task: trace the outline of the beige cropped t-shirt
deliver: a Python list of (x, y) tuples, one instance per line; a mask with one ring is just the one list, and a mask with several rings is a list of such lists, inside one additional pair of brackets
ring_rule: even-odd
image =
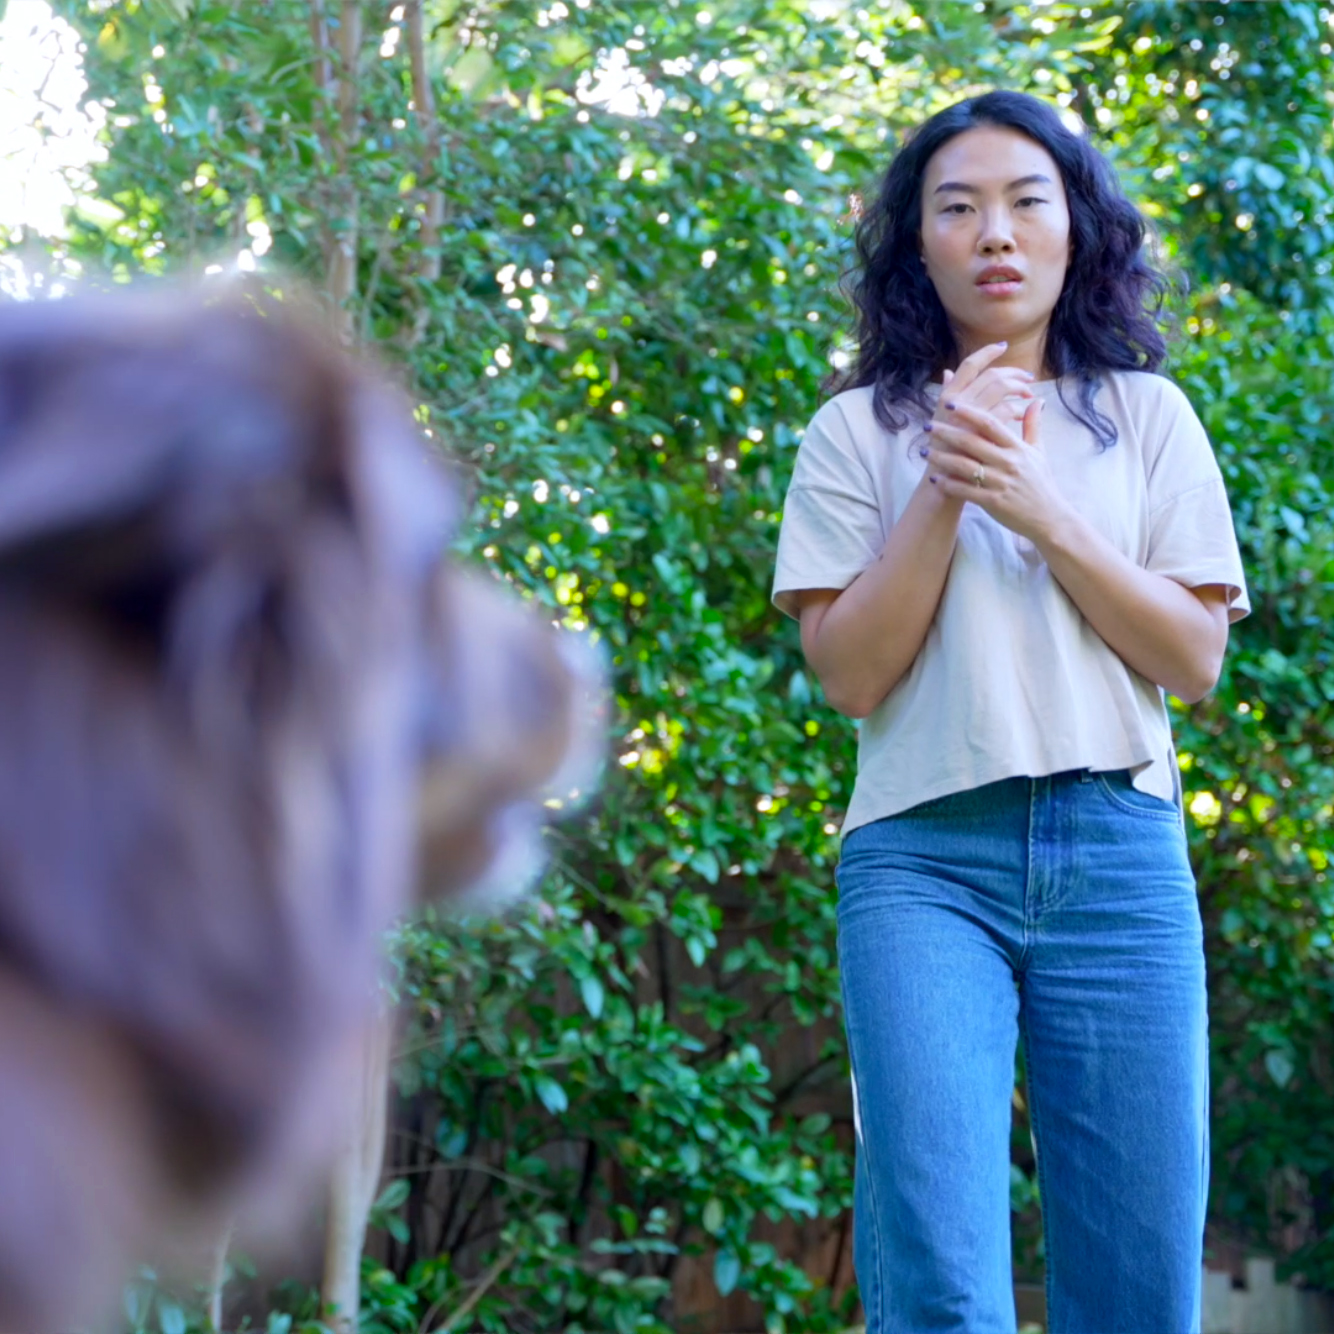
[[(1133, 771), (1135, 787), (1172, 801), (1176, 793), (1176, 767), (1163, 691), (1128, 666), (1088, 624), (1033, 547), (971, 503), (965, 506), (946, 586), (924, 643), (907, 674), (860, 726), (857, 778), (842, 833), (932, 799), (1010, 777), (1040, 776), (1078, 768)], [(1165, 378), (1137, 371), (1106, 374), (1094, 404), (1117, 427), (1118, 441), (1105, 450), (1060, 401), (1055, 380), (1034, 387), (1045, 400), (1042, 436), (1058, 485), (1099, 531), (1138, 564), (1190, 587), (1225, 585), (1233, 621), (1250, 611), (1231, 514), (1220, 471), (1202, 425), (1179, 388)], [(773, 598), (780, 610), (796, 616), (799, 590), (845, 588), (876, 558), (922, 476), (920, 420), (892, 433), (875, 421), (870, 387), (843, 392), (820, 407), (801, 441), (781, 525)]]

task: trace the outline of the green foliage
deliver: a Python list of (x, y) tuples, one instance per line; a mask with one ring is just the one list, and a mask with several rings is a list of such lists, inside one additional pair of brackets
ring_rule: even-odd
[[(1135, 145), (1158, 187), (1148, 189), (1169, 215), (1179, 216), (1187, 271), (1204, 286), (1230, 284), (1253, 293), (1274, 308), (1296, 314), (1302, 331), (1312, 333), (1333, 292), (1329, 258), (1334, 248), (1334, 163), (1331, 159), (1329, 15), (1319, 5), (1284, 2), (1273, 4), (1177, 4), (1156, 2), (1127, 4), (1115, 87), (1089, 98), (1094, 117), (1151, 127), (1152, 150)], [(1170, 88), (1175, 95), (1166, 106), (1161, 94)]]
[(198, 1330), (201, 1322), (189, 1303), (183, 1303), (170, 1293), (159, 1287), (156, 1273), (149, 1269), (142, 1269), (135, 1279), (124, 1288), (123, 1309), (127, 1334), (185, 1334), (189, 1331)]
[[(844, 318), (835, 283), (849, 256), (850, 196), (872, 184), (889, 135), (964, 93), (1000, 83), (1059, 97), (1091, 126), (1197, 286), (1177, 369), (1217, 442), (1236, 504), (1259, 613), (1238, 628), (1227, 674), (1214, 698), (1177, 716), (1207, 920), (1215, 1005), (1215, 1217), (1254, 1241), (1291, 1248), (1293, 1213), (1305, 1272), (1333, 1284), (1329, 897), (1330, 471), (1321, 421), (1332, 357), (1324, 318), (1332, 244), (1328, 16), (1314, 4), (886, 4), (873, 12), (785, 1), (427, 4), (436, 122), (414, 110), (408, 39), (386, 6), (361, 60), (353, 132), (340, 126), (312, 44), (306, 3), (63, 3), (86, 37), (91, 95), (107, 106), (109, 159), (66, 247), (71, 260), (119, 275), (224, 261), (245, 245), (320, 284), (341, 239), (356, 244), (353, 323), (411, 383), (431, 429), (463, 462), (475, 505), (459, 544), (475, 562), (607, 649), (616, 697), (611, 771), (597, 804), (550, 839), (554, 862), (538, 903), (504, 921), (464, 927), (429, 916), (401, 932), (399, 986), (411, 1018), (401, 1063), (400, 1184), (379, 1204), (387, 1261), (366, 1271), (367, 1328), (397, 1332), (465, 1310), (480, 1329), (675, 1329), (667, 1286), (698, 1253), (719, 1291), (750, 1293), (771, 1329), (836, 1329), (848, 1313), (840, 1295), (772, 1244), (774, 1222), (840, 1216), (850, 1203), (850, 1138), (837, 1014), (832, 869), (854, 765), (853, 730), (826, 710), (804, 670), (795, 633), (766, 602), (784, 486)], [(1013, 1202), (1031, 1214), (1035, 1192), (1019, 1149)]]
[[(616, 1307), (615, 1328), (660, 1328), (653, 1314), (667, 1288), (662, 1278), (684, 1248), (717, 1247), (714, 1269), (720, 1291), (761, 1283), (776, 1313), (788, 1314), (810, 1295), (810, 1279), (750, 1236), (758, 1215), (811, 1217), (847, 1201), (847, 1162), (825, 1115), (784, 1124), (775, 1116), (769, 1069), (755, 1044), (726, 1035), (740, 1016), (722, 992), (680, 1002), (700, 1037), (668, 1018), (665, 1004), (631, 979), (644, 974), (652, 931), (670, 922), (687, 942), (713, 939), (707, 909), (697, 903), (640, 903), (641, 929), (593, 908), (567, 876), (558, 873), (539, 908), (506, 924), (450, 926), (433, 921), (404, 928), (400, 941), (403, 990), (414, 1018), (406, 1043), (417, 1055), (400, 1069), (405, 1094), (430, 1093), (434, 1118), (419, 1161), (465, 1178), (488, 1166), (493, 1175), (490, 1190), (422, 1224), (411, 1253), (430, 1257), (408, 1265), (409, 1279), (438, 1303), (462, 1287), (453, 1266), (443, 1261), (490, 1223), (500, 1228), (499, 1253), (533, 1268), (534, 1285), (523, 1284), (533, 1328), (605, 1328), (597, 1309)], [(504, 1329), (515, 1315), (499, 1294), (475, 1311), (485, 1328)], [(601, 1186), (610, 1175), (617, 1189), (609, 1199)]]
[(1195, 827), (1194, 847), (1209, 928), (1215, 1095), (1215, 1209), (1221, 1215), (1276, 1242), (1286, 1228), (1295, 1267), (1334, 1286), (1334, 1052), (1329, 1018), (1334, 1004), (1334, 890), (1329, 883), (1334, 793), (1334, 666), (1328, 627), (1334, 608), (1334, 485), (1321, 406), (1334, 357), (1334, 327), (1328, 320), (1309, 338), (1294, 340), (1280, 314), (1228, 298), (1190, 341), (1179, 370), (1218, 447), (1242, 531), (1257, 604), (1256, 615), (1235, 630), (1229, 670), (1217, 693), (1177, 724), (1187, 798)]

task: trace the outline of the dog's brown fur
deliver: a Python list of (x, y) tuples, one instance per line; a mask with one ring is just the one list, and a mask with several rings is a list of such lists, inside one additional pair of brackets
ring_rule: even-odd
[(516, 815), (533, 825), (536, 791), (570, 749), (579, 687), (551, 633), (440, 559), (453, 516), (452, 492), (397, 397), (286, 306), (241, 294), (214, 301), (178, 292), (3, 307), (0, 320), (0, 1331), (63, 1328), (96, 1312), (159, 1220), (231, 1201), (248, 1180), (273, 1179), (305, 1154), (321, 1074), (373, 1008), (379, 934), (409, 897), (418, 820), (426, 818), (437, 891), (458, 892), (492, 861)]

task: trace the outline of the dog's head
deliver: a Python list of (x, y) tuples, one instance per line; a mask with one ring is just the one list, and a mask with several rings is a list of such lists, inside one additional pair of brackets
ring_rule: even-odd
[(151, 1197), (207, 1200), (276, 1153), (317, 1064), (372, 1006), (379, 938), (421, 870), (413, 848), (424, 811), (435, 888), (457, 894), (504, 854), (513, 826), (533, 827), (541, 789), (575, 748), (582, 682), (554, 634), (442, 559), (456, 509), (452, 489), (395, 393), (333, 346), (306, 316), (241, 295), (213, 302), (177, 292), (0, 307), (0, 996), (0, 1081), (24, 1094), (0, 1100), (0, 1291), (31, 1294), (0, 1314), (6, 1325), (53, 1314), (40, 1303), (50, 1281), (29, 1216), (33, 1171), (55, 1172), (42, 1188), (49, 1225), (85, 1239), (89, 1286), (118, 1258), (93, 1235), (120, 1216), (128, 1238)]

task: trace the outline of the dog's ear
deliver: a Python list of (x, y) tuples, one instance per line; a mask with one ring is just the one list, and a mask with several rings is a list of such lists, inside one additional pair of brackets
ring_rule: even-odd
[(0, 558), (11, 561), (46, 544), (62, 544), (72, 534), (121, 530), (180, 485), (191, 468), (278, 473), (290, 449), (293, 405), (284, 404), (282, 394), (244, 392), (264, 389), (256, 373), (268, 370), (252, 345), (268, 333), (261, 318), (239, 307), (213, 316), (209, 337), (188, 336), (187, 313), (179, 304), (142, 299), (111, 309), (90, 301), (12, 304), (0, 316)]
[(408, 411), (325, 341), (309, 319), (235, 299), (213, 305), (143, 294), (109, 306), (94, 300), (16, 304), (0, 309), (0, 577), (42, 579), (46, 588), (107, 589), (164, 568), (195, 565), (212, 544), (293, 513), (322, 507), (355, 525), (377, 528), (366, 535), (367, 549), (391, 555), (409, 533), (440, 547), (450, 514), (438, 476), (411, 464), (421, 442), (383, 439), (403, 434)]

